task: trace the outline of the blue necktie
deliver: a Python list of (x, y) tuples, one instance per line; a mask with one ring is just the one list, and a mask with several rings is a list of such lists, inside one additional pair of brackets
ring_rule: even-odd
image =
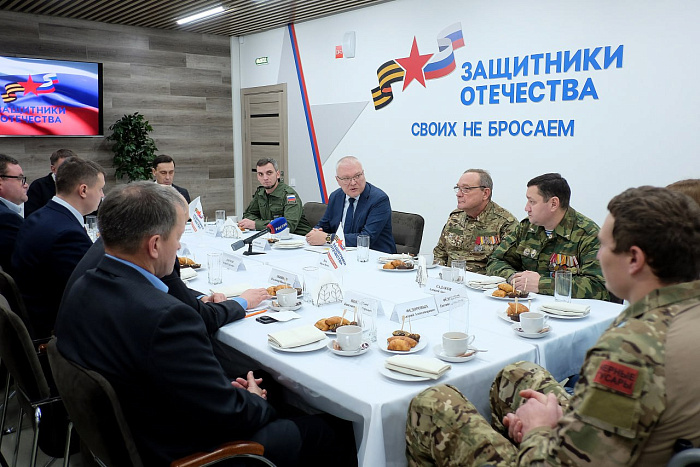
[(354, 218), (354, 206), (355, 198), (349, 198), (349, 205), (346, 214), (344, 225), (344, 233), (350, 233), (352, 226)]

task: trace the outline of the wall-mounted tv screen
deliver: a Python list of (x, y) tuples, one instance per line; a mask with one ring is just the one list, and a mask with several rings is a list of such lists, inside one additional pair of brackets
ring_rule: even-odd
[(103, 136), (102, 93), (102, 63), (8, 57), (0, 56), (0, 91), (2, 99), (0, 106), (0, 136)]

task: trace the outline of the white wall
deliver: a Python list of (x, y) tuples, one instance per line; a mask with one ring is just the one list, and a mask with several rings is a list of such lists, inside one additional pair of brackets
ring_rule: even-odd
[[(494, 178), (494, 200), (522, 219), (525, 187), (527, 180), (544, 172), (561, 172), (573, 187), (572, 206), (602, 224), (608, 199), (628, 187), (645, 184), (664, 185), (679, 179), (700, 177), (697, 149), (699, 89), (696, 83), (699, 69), (696, 49), (700, 36), (696, 22), (700, 15), (700, 1), (594, 0), (574, 2), (501, 0), (399, 0), (294, 26), (313, 114), (313, 106), (369, 102), (331, 153), (322, 155), (328, 193), (335, 189), (334, 164), (341, 157), (350, 153), (362, 159), (368, 180), (385, 190), (390, 196), (393, 209), (420, 213), (426, 220), (422, 251), (431, 251), (448, 214), (456, 206), (452, 188), (462, 172), (471, 167), (488, 169)], [(426, 81), (425, 89), (415, 80), (402, 92), (403, 83), (393, 83), (394, 101), (382, 110), (374, 110), (370, 90), (377, 86), (376, 69), (386, 61), (409, 56), (414, 35), (421, 54), (437, 53), (437, 33), (455, 22), (461, 22), (465, 46), (455, 51), (457, 69), (446, 77)], [(531, 61), (528, 76), (462, 81), (461, 65), (465, 62), (475, 63), (500, 58), (586, 49), (609, 46), (614, 50), (624, 45), (622, 67), (535, 75)], [(565, 102), (558, 92), (555, 101), (512, 103), (502, 96), (499, 104), (463, 105), (459, 96), (466, 84), (470, 86), (571, 79), (579, 80), (578, 91), (589, 77), (599, 97)], [(282, 76), (291, 88), (298, 89), (298, 81), (286, 77), (279, 67), (288, 53), (289, 36), (286, 28), (246, 37), (240, 47), (242, 87), (275, 84)], [(290, 102), (290, 177), (297, 178), (297, 188), (304, 201), (321, 199), (315, 175), (309, 171), (311, 156), (308, 132), (297, 130), (304, 117), (300, 103)], [(575, 135), (562, 137), (488, 136), (488, 120), (574, 120)], [(457, 137), (417, 137), (410, 134), (413, 122), (457, 122)], [(356, 31), (357, 45), (355, 59), (334, 59), (334, 51), (346, 31)], [(462, 136), (463, 122), (483, 121), (482, 137)], [(332, 117), (315, 122), (318, 133), (331, 131)], [(268, 67), (256, 67), (252, 60), (260, 55), (275, 58)], [(603, 66), (603, 51), (597, 61)]]

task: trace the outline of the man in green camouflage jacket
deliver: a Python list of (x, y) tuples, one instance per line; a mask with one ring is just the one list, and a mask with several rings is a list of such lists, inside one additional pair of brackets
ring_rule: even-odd
[(304, 215), (302, 202), (300, 197), (294, 189), (279, 181), (280, 173), (276, 160), (269, 158), (259, 159), (256, 165), (257, 178), (261, 185), (256, 191), (239, 224), (240, 229), (263, 230), (274, 218), (286, 217), (290, 232), (299, 235), (305, 235), (312, 229)]
[(700, 443), (700, 379), (696, 374), (700, 320), (700, 219), (700, 207), (685, 195), (661, 188), (642, 187), (625, 191), (607, 205), (610, 212), (601, 230), (599, 257), (609, 290), (630, 302), (587, 354), (573, 396), (569, 397), (547, 371), (530, 362), (520, 362), (506, 367), (498, 376), (491, 389), (492, 427), (454, 387), (443, 385), (426, 390), (412, 400), (407, 423), (407, 455), (410, 466), (455, 465), (615, 465), (665, 465), (673, 454), (676, 439), (688, 439), (697, 447)]
[(516, 219), (507, 211), (491, 200), (493, 185), (492, 179), (486, 171), (479, 169), (469, 169), (463, 173), (454, 189), (457, 197), (457, 209), (452, 211), (443, 229), (438, 242), (433, 251), (435, 263), (450, 266), (453, 260), (466, 260), (466, 270), (481, 274), (486, 274), (486, 265), (489, 256), (516, 224)]
[(599, 245), (596, 235), (600, 229), (594, 222), (569, 206), (571, 192), (568, 183), (560, 174), (551, 173), (536, 177), (529, 181), (526, 194), (527, 200), (525, 208), (528, 218), (520, 222), (491, 255), (487, 267), (487, 274), (504, 277), (518, 290), (553, 295), (554, 285), (554, 271), (561, 269), (572, 270), (572, 298), (609, 299), (596, 255)]

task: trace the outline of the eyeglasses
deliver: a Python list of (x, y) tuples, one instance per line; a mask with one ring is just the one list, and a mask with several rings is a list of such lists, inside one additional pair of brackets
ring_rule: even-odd
[(336, 179), (342, 184), (349, 184), (353, 181), (357, 182), (364, 176), (364, 172), (361, 172), (351, 177), (337, 177), (336, 175)]
[(460, 191), (464, 194), (468, 194), (471, 190), (479, 188), (482, 189), (488, 188), (485, 186), (464, 186), (462, 187), (456, 186), (452, 189), (454, 189), (455, 193), (459, 193)]
[(26, 184), (27, 178), (26, 176), (14, 176), (4, 175), (0, 175), (0, 178), (17, 179), (21, 182), (22, 185)]

